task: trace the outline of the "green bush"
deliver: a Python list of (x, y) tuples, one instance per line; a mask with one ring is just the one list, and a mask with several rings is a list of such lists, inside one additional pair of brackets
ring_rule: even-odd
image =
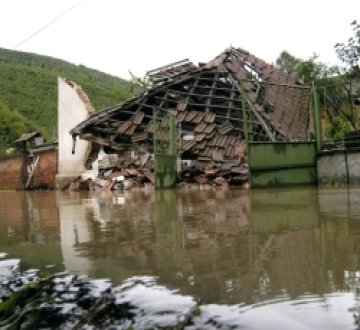
[(343, 138), (347, 132), (349, 132), (353, 130), (351, 123), (343, 117), (341, 116), (335, 116), (332, 124), (329, 128), (327, 133), (327, 137), (334, 140), (338, 140)]

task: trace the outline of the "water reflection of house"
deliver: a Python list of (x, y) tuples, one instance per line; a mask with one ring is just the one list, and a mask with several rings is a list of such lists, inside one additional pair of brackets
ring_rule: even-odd
[[(277, 294), (301, 295), (305, 292), (325, 292), (333, 278), (337, 287), (344, 285), (344, 271), (356, 270), (359, 264), (351, 250), (356, 249), (358, 234), (354, 235), (347, 230), (348, 224), (329, 223), (325, 225), (320, 221), (318, 204), (314, 202), (314, 191), (306, 189), (291, 192), (274, 190), (271, 195), (259, 192), (229, 190), (209, 191), (160, 191), (148, 193), (141, 191), (115, 195), (109, 192), (94, 196), (96, 202), (82, 206), (77, 210), (87, 209), (88, 223), (86, 227), (92, 239), (80, 243), (71, 253), (88, 259), (91, 264), (90, 275), (98, 277), (111, 277), (116, 283), (132, 275), (157, 275), (161, 283), (178, 288), (183, 292), (200, 297), (208, 302), (251, 302), (257, 299), (268, 299)], [(331, 280), (326, 274), (335, 275)], [(301, 222), (301, 216), (309, 219)], [(344, 240), (340, 233), (349, 238)], [(333, 258), (343, 261), (336, 263)]]
[(59, 194), (57, 199), (58, 203), (60, 224), (60, 242), (64, 266), (69, 271), (76, 274), (91, 274), (93, 266), (90, 258), (82, 253), (79, 247), (81, 244), (85, 244), (93, 239), (91, 227), (91, 223), (88, 219), (88, 214), (89, 210), (96, 209), (98, 205), (92, 205), (94, 204), (92, 200), (84, 199), (79, 194), (73, 193), (71, 195)]
[[(302, 225), (300, 219), (292, 219), (287, 207), (297, 208), (303, 210), (303, 205), (313, 198), (311, 191), (301, 191), (291, 200), (286, 192), (273, 192), (272, 198), (259, 193), (249, 196), (249, 191), (222, 190), (211, 191), (193, 191), (160, 191), (148, 194), (142, 191), (127, 193), (117, 196), (110, 193), (96, 195), (97, 202), (85, 207), (78, 205), (74, 213), (82, 213), (84, 209), (88, 210), (88, 223), (86, 227), (91, 236), (91, 240), (83, 241), (71, 250), (64, 250), (64, 258), (80, 256), (87, 259), (91, 264), (90, 275), (98, 277), (111, 277), (116, 283), (132, 275), (156, 275), (162, 283), (179, 288), (185, 293), (205, 298), (209, 302), (237, 302), (241, 299), (250, 303), (256, 295), (259, 299), (271, 296), (271, 290), (280, 292), (282, 288), (289, 288), (289, 283), (293, 283), (293, 288), (289, 289), (289, 294), (301, 294), (305, 284), (309, 290), (318, 284), (321, 278), (318, 266), (321, 254), (318, 209), (313, 202), (305, 214), (311, 219)], [(271, 213), (270, 203), (274, 203), (275, 198), (276, 204)], [(121, 204), (114, 203), (121, 197)], [(70, 221), (64, 217), (61, 221)], [(75, 226), (73, 218), (70, 222)]]
[[(331, 196), (331, 192), (322, 194), (319, 200), (313, 190), (272, 190), (271, 194), (258, 191), (230, 190), (212, 191), (136, 191), (115, 193), (45, 192), (0, 192), (0, 251), (15, 253), (28, 265), (39, 267), (51, 262), (73, 273), (86, 274), (92, 277), (111, 278), (117, 282), (134, 275), (153, 275), (159, 277), (159, 282), (210, 302), (238, 303), (264, 300), (283, 294), (297, 296), (307, 293), (329, 292), (334, 288), (342, 290), (354, 285), (360, 262), (360, 225), (356, 213), (354, 218), (347, 213), (355, 206), (337, 212), (334, 218), (332, 202), (337, 196)], [(349, 191), (348, 202), (357, 203), (359, 193)], [(301, 216), (308, 218), (307, 222), (301, 221)]]
[(52, 265), (54, 271), (63, 271), (62, 255), (59, 240), (59, 221), (57, 204), (55, 194), (47, 192), (38, 192), (32, 193), (24, 192), (8, 191), (6, 192), (0, 192), (0, 251), (8, 253), (12, 257), (20, 258), (23, 268), (34, 268), (43, 269), (48, 265)]

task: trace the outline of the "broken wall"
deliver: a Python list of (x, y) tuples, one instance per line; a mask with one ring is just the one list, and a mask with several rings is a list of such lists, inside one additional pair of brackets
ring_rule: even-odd
[(13, 154), (9, 155), (5, 155), (1, 156), (0, 161), (0, 190), (13, 190), (22, 188), (21, 176), (22, 172), (22, 166), (23, 158), (22, 154)]
[(56, 189), (55, 183), (55, 179), (57, 171), (57, 148), (50, 148), (52, 149), (47, 149), (39, 151), (34, 152), (34, 157), (40, 156), (39, 162), (35, 171), (31, 185), (32, 188), (52, 189)]
[(73, 141), (69, 131), (75, 126), (88, 118), (90, 112), (95, 112), (85, 94), (81, 89), (81, 87), (70, 81), (68, 81), (62, 78), (58, 78), (58, 170), (57, 181), (61, 183), (61, 181), (76, 177), (85, 171), (85, 161), (89, 142), (82, 140), (78, 140), (76, 143), (76, 152), (72, 154)]

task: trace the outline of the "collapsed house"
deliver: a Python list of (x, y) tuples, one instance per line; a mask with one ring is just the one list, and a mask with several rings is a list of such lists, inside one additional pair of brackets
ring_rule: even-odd
[[(236, 49), (231, 47), (208, 63), (201, 63), (197, 66), (188, 61), (183, 61), (148, 72), (152, 82), (152, 88), (122, 103), (105, 110), (95, 113), (70, 131), (73, 139), (77, 137), (102, 147), (106, 153), (116, 154), (115, 161), (109, 165), (118, 170), (113, 176), (123, 176), (130, 175), (137, 178), (142, 182), (147, 180), (153, 182), (153, 159), (150, 155), (154, 154), (155, 111), (174, 116), (179, 127), (178, 131), (177, 154), (184, 162), (179, 176), (182, 182), (241, 184), (247, 181), (248, 175), (246, 156), (246, 141), (291, 141), (308, 140), (310, 89), (303, 86), (303, 82), (293, 74), (285, 73), (242, 49)], [(168, 139), (165, 133), (163, 139)]]

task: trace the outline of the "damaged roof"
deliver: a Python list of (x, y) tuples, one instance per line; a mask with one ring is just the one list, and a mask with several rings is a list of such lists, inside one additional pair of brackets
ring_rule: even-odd
[(184, 135), (192, 135), (193, 139), (182, 139), (179, 149), (181, 154), (186, 154), (189, 158), (232, 159), (237, 158), (237, 146), (245, 137), (245, 128), (242, 107), (242, 94), (244, 98), (248, 125), (249, 140), (262, 141), (307, 140), (308, 134), (310, 95), (310, 86), (304, 86), (302, 81), (293, 74), (285, 73), (242, 49), (230, 47), (210, 62), (197, 65), (185, 60), (148, 72), (153, 79), (153, 85), (149, 90), (110, 108), (94, 114), (71, 130), (72, 135), (119, 151), (134, 149), (149, 151), (153, 148), (152, 138), (154, 130), (153, 111), (157, 109), (175, 116)]
[(22, 134), (16, 141), (13, 142), (16, 144), (21, 142), (25, 142), (30, 140), (36, 137), (41, 136), (41, 133), (36, 131), (27, 133)]

